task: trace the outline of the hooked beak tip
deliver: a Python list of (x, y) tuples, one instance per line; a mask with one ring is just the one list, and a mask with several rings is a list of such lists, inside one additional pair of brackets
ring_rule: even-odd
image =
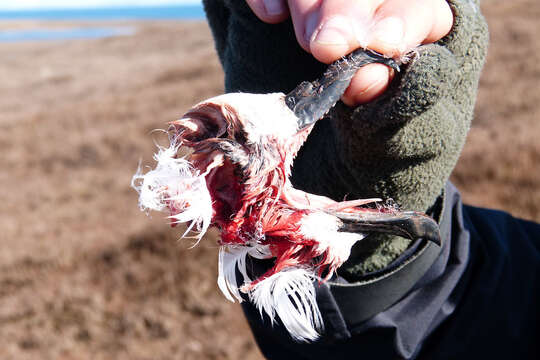
[(400, 71), (400, 67), (397, 61), (391, 58), (389, 58), (383, 63), (388, 66), (395, 71), (399, 73)]
[(367, 213), (362, 216), (342, 213), (335, 214), (344, 223), (341, 231), (354, 232), (374, 232), (391, 234), (401, 236), (413, 240), (421, 238), (441, 246), (442, 243), (438, 224), (435, 220), (423, 214), (412, 211), (393, 214), (373, 214)]
[(409, 212), (405, 212), (401, 215), (401, 219), (399, 216), (397, 218), (403, 232), (407, 233), (408, 237), (413, 240), (421, 238), (432, 242), (441, 247), (442, 244), (439, 227), (437, 222), (427, 215), (411, 211)]
[(429, 220), (424, 222), (422, 226), (421, 236), (421, 237), (438, 245), (438, 246), (442, 246), (442, 244), (440, 232), (438, 224), (432, 219), (428, 218)]

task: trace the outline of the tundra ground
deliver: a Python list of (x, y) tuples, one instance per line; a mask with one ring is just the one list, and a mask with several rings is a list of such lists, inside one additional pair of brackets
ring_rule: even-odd
[[(151, 131), (178, 117), (195, 102), (222, 93), (223, 75), (214, 51), (210, 33), (205, 23), (161, 22), (139, 22), (135, 36), (65, 42), (2, 44), (0, 63), (0, 165), (1, 200), (0, 217), (0, 359), (257, 359), (261, 358), (238, 306), (227, 302), (216, 287), (217, 250), (211, 236), (191, 250), (192, 240), (177, 241), (182, 231), (168, 228), (161, 213), (148, 218), (137, 209), (137, 196), (128, 184), (140, 158), (150, 164), (153, 150)], [(540, 140), (540, 43), (537, 39), (540, 3), (532, 0), (511, 1), (485, 0), (482, 7), (490, 25), (491, 41), (488, 61), (482, 76), (475, 119), (463, 155), (452, 177), (468, 204), (504, 209), (519, 217), (540, 221)], [(44, 25), (29, 22), (1, 23), (0, 28)], [(74, 24), (57, 23), (53, 26), (69, 26)]]

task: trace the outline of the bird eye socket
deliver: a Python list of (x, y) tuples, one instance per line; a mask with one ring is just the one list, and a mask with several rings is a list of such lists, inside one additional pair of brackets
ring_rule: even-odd
[(172, 122), (172, 131), (176, 133), (181, 138), (190, 142), (198, 142), (212, 138), (219, 138), (226, 134), (225, 128), (223, 120), (219, 120), (216, 115), (208, 112), (189, 111), (182, 119)]

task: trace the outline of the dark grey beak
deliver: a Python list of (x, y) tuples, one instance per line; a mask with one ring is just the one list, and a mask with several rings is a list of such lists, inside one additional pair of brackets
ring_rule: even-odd
[(438, 224), (431, 218), (421, 213), (411, 211), (405, 212), (389, 212), (369, 211), (360, 214), (342, 213), (335, 213), (333, 214), (342, 220), (343, 224), (339, 231), (358, 233), (367, 233), (372, 232), (385, 233), (399, 236), (414, 240), (421, 238), (431, 241), (441, 246), (441, 239)]
[(331, 64), (321, 78), (312, 82), (303, 82), (285, 97), (285, 101), (288, 107), (294, 112), (298, 119), (298, 129), (300, 130), (320, 119), (336, 104), (347, 88), (352, 78), (358, 69), (365, 65), (372, 63), (380, 63), (385, 64), (399, 72), (399, 67), (396, 61), (369, 50), (358, 49), (345, 57)]
[[(301, 130), (322, 118), (338, 101), (349, 85), (352, 78), (358, 69), (365, 65), (372, 63), (382, 63), (399, 72), (399, 66), (396, 61), (369, 50), (359, 49), (331, 64), (321, 78), (312, 82), (303, 82), (285, 97), (285, 101), (288, 107), (294, 112), (298, 119), (298, 130)], [(344, 232), (365, 233), (374, 232), (392, 234), (414, 240), (422, 238), (433, 242), (441, 246), (441, 239), (438, 224), (431, 218), (421, 213), (415, 212), (385, 211), (373, 211), (367, 210), (361, 213), (331, 213), (342, 220), (343, 224), (340, 230)]]

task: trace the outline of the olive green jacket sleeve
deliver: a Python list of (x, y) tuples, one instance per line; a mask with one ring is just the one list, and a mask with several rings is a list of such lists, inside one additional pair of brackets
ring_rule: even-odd
[[(485, 58), (488, 40), (487, 25), (479, 10), (478, 2), (471, 0), (451, 0), (450, 5), (454, 14), (454, 25), (450, 34), (437, 43), (419, 47), (417, 55), (400, 72), (384, 95), (370, 103), (352, 109), (339, 102), (324, 121), (319, 121), (300, 152), (294, 164), (292, 181), (295, 186), (309, 192), (325, 195), (337, 200), (373, 197), (391, 198), (403, 208), (409, 210), (428, 211), (439, 196), (461, 152), (472, 118), (479, 76)], [(299, 82), (316, 78), (327, 68), (298, 46), (290, 20), (277, 25), (266, 24), (257, 19), (243, 0), (205, 0), (204, 4), (225, 74), (225, 88), (227, 92), (239, 91), (261, 93), (292, 90)], [(403, 240), (387, 241), (384, 248), (379, 249), (380, 258), (362, 272), (382, 267), (408, 246), (409, 242)]]

